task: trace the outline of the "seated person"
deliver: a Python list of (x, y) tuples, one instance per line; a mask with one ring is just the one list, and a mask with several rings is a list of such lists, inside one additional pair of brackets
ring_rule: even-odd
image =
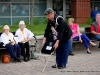
[[(25, 23), (24, 21), (20, 21), (19, 24), (19, 28), (16, 32), (15, 35), (18, 36), (17, 39), (19, 46), (20, 44), (21, 50), (21, 54), (24, 58), (25, 63), (26, 62), (30, 60), (30, 56), (29, 52), (30, 54), (29, 43), (30, 39), (34, 36), (33, 33), (26, 28)], [(25, 50), (26, 47), (26, 52)]]
[(94, 34), (96, 39), (100, 40), (100, 14), (97, 14), (96, 17), (96, 21), (92, 23), (91, 28), (91, 33)]
[(85, 34), (81, 34), (79, 30), (79, 25), (75, 23), (74, 22), (74, 18), (69, 18), (68, 20), (68, 24), (69, 24), (71, 29), (73, 33), (72, 38), (74, 40), (80, 41), (82, 43), (83, 42), (87, 50), (87, 53), (90, 54), (91, 54), (89, 47), (88, 43), (89, 45), (89, 42), (92, 46), (96, 46), (96, 44), (90, 41), (90, 40)]
[(1, 43), (2, 41), (4, 45), (10, 54), (11, 58), (15, 59), (14, 60), (14, 63), (16, 61), (21, 62), (20, 59), (20, 46), (17, 44), (15, 44), (14, 35), (8, 31), (10, 30), (10, 29), (8, 25), (5, 25), (3, 29), (3, 33), (1, 35)]

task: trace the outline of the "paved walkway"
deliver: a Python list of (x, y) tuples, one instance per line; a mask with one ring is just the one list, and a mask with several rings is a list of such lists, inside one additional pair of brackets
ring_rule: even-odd
[[(42, 69), (43, 69), (45, 63), (42, 57), (40, 60), (31, 60), (28, 62), (21, 61), (23, 62), (21, 63), (12, 63), (6, 64), (0, 63), (0, 75), (100, 75), (100, 49), (96, 48), (92, 48), (92, 54), (87, 54), (85, 49), (83, 50), (76, 50), (74, 51), (75, 55), (76, 56), (69, 56), (69, 62), (66, 69), (62, 69), (60, 70), (56, 69), (52, 69), (51, 66), (55, 64), (54, 58), (56, 57), (52, 57), (50, 62), (48, 64), (46, 68), (45, 72), (42, 73)], [(35, 64), (35, 65), (33, 68), (34, 63)], [(36, 65), (35, 62), (36, 62), (37, 62)]]

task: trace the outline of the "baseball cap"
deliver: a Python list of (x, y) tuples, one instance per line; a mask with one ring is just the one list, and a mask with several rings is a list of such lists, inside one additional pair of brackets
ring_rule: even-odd
[(55, 11), (51, 8), (47, 8), (44, 13), (46, 15), (50, 14), (51, 13)]

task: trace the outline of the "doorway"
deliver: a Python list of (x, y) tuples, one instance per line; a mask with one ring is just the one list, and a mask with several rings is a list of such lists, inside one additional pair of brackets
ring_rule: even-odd
[(53, 4), (53, 8), (55, 13), (59, 15), (63, 16), (63, 0), (52, 0)]

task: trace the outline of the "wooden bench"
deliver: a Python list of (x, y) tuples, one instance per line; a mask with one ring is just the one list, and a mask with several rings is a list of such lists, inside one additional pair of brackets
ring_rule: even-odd
[[(35, 52), (36, 50), (37, 39), (36, 36), (33, 36), (33, 37), (35, 40), (34, 44), (29, 44), (30, 48), (34, 48), (32, 47), (36, 48), (34, 50)], [(0, 42), (0, 50), (6, 50), (6, 48), (4, 47), (2, 42)], [(11, 32), (13, 33), (14, 36), (15, 34), (15, 32)], [(1, 35), (3, 33), (0, 33), (0, 37)], [(31, 52), (30, 55), (31, 57)]]
[[(99, 41), (99, 47), (98, 48), (100, 48), (100, 40), (98, 40), (94, 38), (94, 35), (91, 33), (91, 31), (90, 31), (90, 27), (86, 27), (84, 28), (84, 32), (81, 33), (86, 34), (87, 37), (90, 39), (91, 41), (95, 42), (95, 41)], [(73, 44), (75, 44), (75, 43), (80, 43), (79, 41), (73, 41)], [(79, 44), (80, 45), (80, 44)], [(80, 47), (80, 46), (79, 46)]]

